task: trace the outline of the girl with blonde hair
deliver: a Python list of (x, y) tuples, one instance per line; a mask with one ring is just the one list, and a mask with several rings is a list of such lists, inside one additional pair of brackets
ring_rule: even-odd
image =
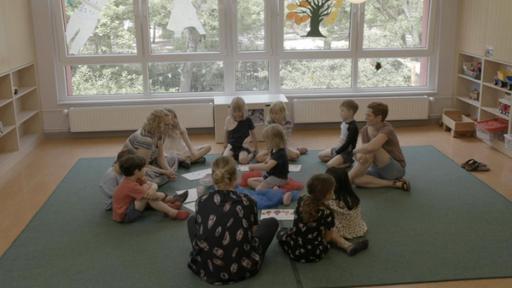
[(227, 156), (232, 157), (241, 164), (247, 164), (254, 158), (257, 153), (257, 143), (254, 124), (251, 118), (247, 117), (247, 114), (245, 102), (242, 97), (234, 97), (230, 106), (230, 115), (228, 115), (225, 121), (225, 140), (223, 156)]
[[(287, 119), (287, 111), (285, 103), (281, 101), (273, 102), (269, 110), (269, 117), (267, 120), (267, 125), (277, 124), (282, 127), (288, 140), (290, 139), (292, 133), (293, 127), (293, 123)], [(296, 161), (299, 157), (308, 152), (307, 148), (301, 147), (295, 149), (288, 147), (287, 150), (288, 159), (291, 161)], [(256, 157), (257, 162), (263, 162), (267, 159), (269, 151), (265, 151), (260, 152)]]
[(167, 138), (165, 142), (165, 147), (164, 151), (169, 154), (176, 154), (180, 160), (179, 165), (185, 168), (190, 168), (191, 163), (204, 163), (206, 159), (203, 157), (211, 151), (211, 145), (205, 145), (193, 146), (189, 138), (186, 128), (181, 126), (176, 113), (173, 109), (167, 108), (164, 110), (169, 113), (171, 122), (170, 130), (168, 132)]
[(212, 176), (215, 187), (215, 191), (205, 194), (198, 199), (196, 205), (196, 215), (190, 217), (188, 223), (189, 236), (192, 244), (192, 252), (188, 267), (197, 275), (207, 282), (213, 284), (224, 284), (238, 282), (253, 276), (258, 273), (262, 265), (265, 254), (274, 237), (279, 225), (275, 218), (265, 219), (258, 223), (258, 214), (255, 201), (248, 196), (235, 191), (237, 179), (237, 164), (231, 157), (223, 156), (214, 161), (212, 167)]
[[(282, 127), (277, 124), (272, 124), (263, 129), (263, 138), (270, 152), (265, 162), (263, 163), (253, 164), (249, 165), (249, 170), (259, 170), (267, 172), (263, 177), (248, 178), (248, 182), (249, 186), (257, 190), (269, 189), (286, 184), (288, 181), (289, 167), (288, 158), (286, 150), (286, 137)], [(283, 205), (290, 205), (292, 198), (292, 192), (286, 192), (283, 196)]]
[(176, 155), (170, 154), (166, 155), (164, 152), (164, 143), (171, 126), (170, 114), (166, 111), (162, 109), (156, 109), (147, 118), (142, 128), (137, 130), (129, 136), (121, 150), (131, 149), (135, 150), (136, 154), (142, 156), (147, 162), (145, 172), (147, 180), (160, 186), (166, 183), (170, 180), (175, 180), (178, 163), (178, 159)]

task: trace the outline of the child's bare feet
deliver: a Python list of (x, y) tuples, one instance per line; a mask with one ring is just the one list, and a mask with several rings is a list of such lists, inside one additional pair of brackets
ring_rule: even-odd
[(307, 153), (308, 151), (308, 149), (304, 147), (298, 147), (297, 150), (301, 155), (303, 155)]
[(292, 192), (286, 192), (283, 196), (283, 205), (288, 206), (291, 204), (293, 196)]

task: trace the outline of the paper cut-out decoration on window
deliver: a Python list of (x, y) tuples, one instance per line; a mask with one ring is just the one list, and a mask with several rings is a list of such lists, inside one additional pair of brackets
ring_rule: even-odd
[(320, 30), (320, 24), (327, 26), (333, 25), (336, 21), (340, 10), (343, 5), (344, 0), (301, 0), (300, 1), (296, 1), (287, 5), (288, 12), (286, 16), (287, 21), (293, 22), (297, 25), (301, 25), (309, 23), (310, 30), (304, 37), (325, 37)]
[(190, 0), (174, 0), (173, 5), (171, 8), (171, 12), (170, 19), (168, 24), (167, 29), (174, 32), (177, 38), (181, 37), (183, 31), (187, 28), (191, 27), (195, 28), (200, 35), (206, 35), (205, 29), (202, 24), (199, 20), (196, 9)]
[(108, 0), (84, 0), (77, 10), (71, 16), (66, 28), (66, 37), (69, 54), (78, 54), (87, 42), (89, 38), (93, 35), (97, 26), (102, 12)]
[(378, 71), (381, 69), (382, 69), (382, 65), (381, 62), (376, 62), (375, 66), (375, 70)]

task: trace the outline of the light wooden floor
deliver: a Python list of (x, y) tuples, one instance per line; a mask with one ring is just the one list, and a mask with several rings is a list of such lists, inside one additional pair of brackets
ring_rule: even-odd
[[(126, 137), (104, 137), (102, 138), (47, 138), (33, 151), (12, 169), (9, 175), (0, 175), (0, 255), (2, 255), (24, 228), (33, 216), (44, 203), (75, 162), (81, 157), (98, 157), (113, 156), (117, 153)], [(512, 163), (511, 159), (473, 138), (455, 139), (436, 125), (417, 127), (405, 127), (397, 129), (402, 146), (423, 145), (433, 145), (438, 149), (456, 162), (460, 163), (470, 158), (474, 158), (489, 165), (491, 172), (474, 174), (479, 178), (512, 201)], [(316, 129), (295, 129), (292, 141), (313, 149), (318, 149), (329, 147), (338, 137), (338, 128), (332, 128)], [(391, 286), (399, 287), (512, 287), (512, 279), (497, 279), (493, 280), (469, 281), (460, 281), (437, 283)], [(191, 137), (194, 143), (208, 143), (213, 144), (213, 153), (220, 153), (223, 146), (214, 144), (213, 134), (193, 134)]]

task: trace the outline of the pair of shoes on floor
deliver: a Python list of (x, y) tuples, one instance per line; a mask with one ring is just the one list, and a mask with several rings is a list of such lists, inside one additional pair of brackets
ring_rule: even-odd
[(369, 246), (369, 241), (365, 238), (363, 238), (363, 239), (352, 242), (352, 247), (347, 251), (347, 255), (349, 256), (353, 256), (357, 254), (362, 251), (366, 250)]
[(485, 164), (478, 161), (474, 159), (470, 159), (465, 162), (461, 164), (461, 168), (465, 169), (466, 171), (473, 172), (483, 172), (490, 171), (490, 168)]

